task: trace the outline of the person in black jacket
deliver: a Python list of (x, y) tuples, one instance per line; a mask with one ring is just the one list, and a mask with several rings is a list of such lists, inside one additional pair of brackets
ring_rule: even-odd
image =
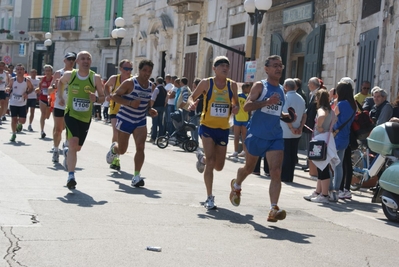
[(163, 85), (164, 81), (162, 77), (158, 77), (156, 80), (156, 87), (153, 92), (151, 99), (151, 107), (158, 111), (158, 115), (152, 118), (151, 138), (148, 142), (155, 143), (156, 138), (160, 136), (165, 135), (165, 131), (164, 114), (166, 106), (166, 99), (167, 93)]

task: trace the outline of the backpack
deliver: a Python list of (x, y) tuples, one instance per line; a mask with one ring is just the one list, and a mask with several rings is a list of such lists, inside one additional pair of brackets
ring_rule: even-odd
[(373, 122), (369, 115), (369, 111), (363, 109), (360, 104), (356, 101), (360, 111), (356, 112), (355, 118), (351, 126), (351, 130), (352, 130), (356, 139), (361, 140), (365, 140), (369, 135), (371, 131), (374, 127)]

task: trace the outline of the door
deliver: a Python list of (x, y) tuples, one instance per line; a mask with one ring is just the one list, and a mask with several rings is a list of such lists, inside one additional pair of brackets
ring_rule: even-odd
[(360, 34), (358, 61), (357, 76), (356, 91), (359, 92), (362, 81), (366, 80), (370, 82), (372, 88), (374, 86), (376, 53), (377, 49), (378, 42), (379, 34), (378, 36), (379, 29), (378, 27)]
[(191, 53), (186, 53), (185, 55), (184, 68), (184, 72), (183, 76), (187, 78), (189, 87), (190, 87), (193, 82), (195, 77), (196, 63), (197, 53), (195, 52)]
[(317, 77), (321, 78), (322, 66), (323, 53), (325, 34), (326, 25), (324, 24), (315, 29), (307, 36), (305, 44), (304, 72), (302, 82), (302, 88), (305, 92), (306, 95), (309, 95), (309, 89), (307, 85), (308, 80), (312, 77)]
[[(285, 43), (281, 35), (277, 33), (273, 33), (271, 37), (270, 51), (270, 55), (277, 55), (281, 56), (283, 65), (287, 65), (287, 48), (288, 46), (286, 41)], [(283, 84), (286, 76), (286, 69), (283, 69), (283, 71), (282, 76), (280, 80), (280, 84)]]
[[(230, 63), (230, 78), (235, 81), (238, 82), (242, 82), (244, 81), (245, 57), (232, 51), (228, 50), (226, 56), (229, 59)], [(239, 45), (237, 46), (232, 46), (234, 49), (245, 52), (244, 47), (245, 49), (245, 45)]]

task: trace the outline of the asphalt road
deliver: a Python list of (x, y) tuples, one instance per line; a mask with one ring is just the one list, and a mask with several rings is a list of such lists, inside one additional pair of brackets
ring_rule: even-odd
[[(53, 124), (52, 119), (46, 121), (47, 138), (40, 140), (39, 123), (39, 110), (37, 110), (32, 132), (24, 131), (17, 135), (17, 143), (10, 143), (10, 118), (0, 126), (0, 266), (36, 266), (40, 267), (55, 266), (290, 266), (398, 266), (396, 257), (399, 247), (399, 225), (387, 221), (379, 204), (371, 204), (371, 194), (366, 191), (354, 192), (352, 200), (326, 204), (318, 204), (305, 201), (302, 197), (314, 189), (315, 181), (305, 178), (307, 174), (298, 169), (293, 184), (283, 184), (279, 206), (287, 211), (287, 219), (274, 223), (266, 222), (269, 206), (268, 188), (269, 178), (250, 175), (243, 185), (241, 206), (233, 207), (229, 201), (230, 181), (242, 163), (227, 161), (223, 171), (215, 173), (214, 192), (217, 210), (207, 211), (202, 206), (206, 193), (202, 175), (197, 172), (195, 166), (196, 158), (194, 154), (185, 152), (180, 147), (170, 146), (163, 150), (146, 142), (146, 160), (142, 170), (146, 185), (142, 188), (131, 188), (130, 183), (133, 171), (134, 143), (132, 138), (127, 154), (121, 157), (121, 172), (111, 170), (104, 160), (110, 145), (111, 127), (101, 122), (92, 122), (86, 142), (78, 156), (77, 173), (77, 190), (70, 191), (65, 187), (67, 175), (61, 164), (52, 164), (50, 151), (52, 144), (51, 133)], [(157, 246), (162, 248), (162, 252), (146, 251), (146, 246)], [(228, 152), (234, 150), (230, 141)]]

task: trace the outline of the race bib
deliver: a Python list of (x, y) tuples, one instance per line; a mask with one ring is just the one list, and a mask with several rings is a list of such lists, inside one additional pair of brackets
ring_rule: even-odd
[(44, 95), (48, 95), (48, 88), (43, 88), (42, 91), (43, 96)]
[(73, 109), (76, 111), (80, 112), (84, 112), (89, 111), (90, 107), (90, 101), (88, 99), (74, 98), (73, 99)]
[(280, 103), (272, 105), (268, 105), (262, 108), (261, 111), (267, 114), (280, 117), (281, 116), (282, 108), (282, 102), (280, 102)]
[(20, 102), (22, 99), (22, 95), (17, 95), (13, 94), (13, 97), (14, 101)]
[(226, 117), (226, 119), (229, 115), (229, 104), (217, 103), (212, 103), (210, 112), (211, 116), (218, 117)]

